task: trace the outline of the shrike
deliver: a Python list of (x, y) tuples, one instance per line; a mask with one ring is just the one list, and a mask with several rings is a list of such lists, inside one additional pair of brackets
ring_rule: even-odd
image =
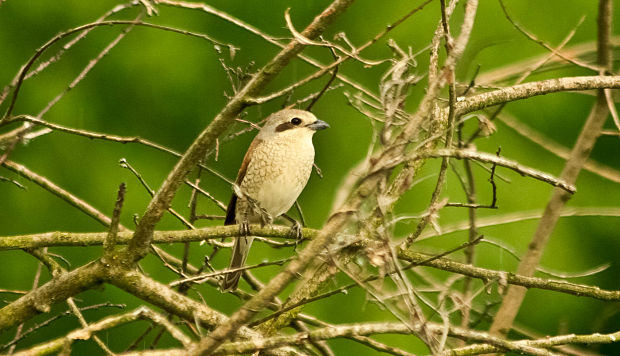
[[(274, 113), (267, 118), (266, 122), (250, 145), (245, 155), (237, 176), (235, 189), (227, 209), (225, 225), (240, 224), (242, 233), (235, 241), (229, 269), (243, 267), (254, 237), (249, 236), (248, 224), (269, 224), (277, 217), (287, 212), (297, 199), (307, 183), (311, 173), (315, 154), (312, 139), (314, 132), (330, 127), (327, 123), (318, 119), (308, 111), (293, 109), (285, 109)], [(242, 271), (227, 273), (221, 285), (222, 291), (236, 290)]]

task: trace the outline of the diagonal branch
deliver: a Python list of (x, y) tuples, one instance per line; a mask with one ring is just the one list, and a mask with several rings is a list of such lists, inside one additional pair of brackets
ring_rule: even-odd
[[(2, 166), (28, 179), (37, 184), (71, 205), (82, 211), (96, 220), (105, 227), (109, 226), (111, 222), (110, 218), (92, 206), (54, 183), (48, 179), (32, 171), (26, 167), (18, 163), (8, 160), (2, 163)], [(121, 224), (120, 227), (121, 231), (125, 229)]]

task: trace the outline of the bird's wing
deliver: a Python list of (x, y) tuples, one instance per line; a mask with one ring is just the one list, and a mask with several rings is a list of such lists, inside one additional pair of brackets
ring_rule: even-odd
[[(262, 141), (262, 140), (255, 138), (251, 143), (245, 155), (238, 173), (235, 183), (241, 185), (251, 160), (252, 154), (255, 149)], [(224, 225), (231, 225), (236, 224), (235, 214), (236, 208), (237, 198), (236, 194), (233, 193), (227, 208), (226, 216)]]

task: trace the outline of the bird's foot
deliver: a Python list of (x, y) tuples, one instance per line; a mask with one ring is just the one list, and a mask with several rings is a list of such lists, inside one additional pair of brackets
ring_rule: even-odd
[(250, 230), (249, 221), (246, 219), (244, 219), (239, 225), (239, 234), (242, 236), (249, 236), (250, 234)]
[(298, 245), (302, 240), (303, 236), (302, 228), (301, 224), (297, 221), (293, 219), (293, 223), (289, 231), (289, 235), (290, 237), (295, 239), (295, 244), (294, 249), (296, 249)]

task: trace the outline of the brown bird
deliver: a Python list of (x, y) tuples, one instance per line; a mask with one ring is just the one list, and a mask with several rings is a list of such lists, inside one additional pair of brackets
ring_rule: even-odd
[[(327, 123), (318, 119), (308, 111), (293, 109), (284, 109), (270, 115), (261, 129), (250, 145), (245, 155), (237, 176), (235, 189), (227, 209), (225, 225), (240, 224), (241, 236), (235, 240), (229, 269), (243, 267), (253, 239), (249, 234), (248, 225), (252, 223), (269, 224), (277, 217), (287, 212), (295, 202), (307, 183), (312, 169), (315, 153), (312, 140), (314, 132), (330, 127)], [(221, 291), (236, 290), (242, 271), (227, 273), (221, 284)]]

